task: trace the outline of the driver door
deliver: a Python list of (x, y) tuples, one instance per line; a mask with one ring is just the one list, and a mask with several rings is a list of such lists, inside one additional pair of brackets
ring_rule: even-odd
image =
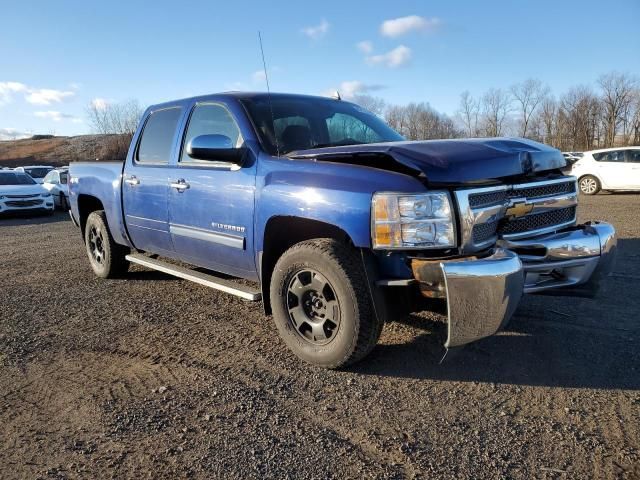
[(175, 251), (179, 258), (194, 265), (245, 278), (252, 278), (257, 274), (253, 252), (253, 234), (255, 179), (255, 162), (249, 162), (242, 167), (224, 160), (195, 160), (187, 154), (186, 147), (193, 138), (202, 135), (222, 135), (229, 138), (234, 147), (241, 147), (244, 142), (239, 128), (229, 109), (221, 103), (196, 103), (191, 113), (183, 140), (177, 168), (172, 169), (169, 196), (169, 228)]

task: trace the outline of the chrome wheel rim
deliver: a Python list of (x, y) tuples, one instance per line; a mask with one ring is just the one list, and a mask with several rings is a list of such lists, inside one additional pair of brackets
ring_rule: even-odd
[(595, 180), (590, 178), (586, 178), (586, 179), (581, 180), (580, 184), (582, 192), (588, 194), (592, 194), (596, 191), (597, 185)]
[(90, 228), (88, 242), (89, 250), (92, 260), (98, 264), (103, 265), (105, 261), (104, 239), (102, 230), (99, 227), (93, 226)]
[(341, 314), (340, 307), (335, 294), (335, 290), (328, 280), (320, 273), (312, 269), (301, 269), (292, 276), (288, 284), (286, 301), (289, 320), (290, 325), (297, 335), (307, 342), (317, 346), (326, 345), (335, 339), (341, 323)]

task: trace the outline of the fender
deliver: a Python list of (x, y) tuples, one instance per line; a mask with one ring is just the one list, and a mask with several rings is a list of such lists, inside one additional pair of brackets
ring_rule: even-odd
[(264, 233), (267, 222), (274, 216), (297, 217), (320, 221), (334, 226), (344, 231), (350, 238), (355, 246), (361, 248), (370, 248), (370, 212), (372, 195), (377, 191), (420, 192), (426, 190), (424, 184), (416, 178), (409, 175), (369, 167), (299, 159), (277, 158), (262, 154), (259, 161), (256, 193), (255, 242), (257, 256), (264, 248)]

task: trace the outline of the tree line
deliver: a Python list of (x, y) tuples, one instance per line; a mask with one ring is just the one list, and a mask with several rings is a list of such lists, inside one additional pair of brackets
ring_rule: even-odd
[(459, 108), (452, 117), (436, 111), (427, 103), (410, 103), (406, 105), (389, 105), (379, 98), (358, 94), (353, 101), (383, 117), (389, 125), (410, 140), (422, 140), (444, 138), (513, 136), (524, 137), (551, 145), (564, 151), (578, 151), (619, 146), (640, 145), (640, 82), (637, 77), (624, 73), (612, 72), (599, 76), (595, 87), (583, 85), (572, 87), (557, 97), (538, 79), (529, 79), (506, 88), (491, 88), (476, 98), (468, 91), (461, 93)]
[[(551, 145), (563, 151), (579, 151), (617, 146), (640, 145), (640, 79), (626, 73), (612, 72), (599, 76), (595, 87), (583, 85), (572, 87), (557, 97), (538, 79), (529, 79), (506, 88), (492, 88), (475, 98), (468, 90), (461, 93), (459, 108), (452, 117), (437, 111), (425, 102), (412, 102), (406, 105), (387, 104), (383, 99), (367, 95), (356, 95), (352, 101), (385, 119), (389, 125), (409, 140), (423, 140), (448, 138), (513, 136), (524, 137)], [(96, 133), (115, 134), (98, 154), (102, 158), (124, 158), (143, 110), (137, 101), (130, 100), (120, 103), (92, 103), (87, 108), (88, 121)]]

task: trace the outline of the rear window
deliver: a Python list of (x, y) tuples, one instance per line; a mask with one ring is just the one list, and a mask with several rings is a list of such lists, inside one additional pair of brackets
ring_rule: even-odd
[(168, 163), (170, 158), (175, 134), (177, 126), (181, 113), (181, 109), (177, 107), (157, 111), (152, 113), (147, 120), (142, 135), (136, 158), (138, 163), (164, 164)]
[(25, 172), (29, 174), (32, 178), (44, 178), (52, 169), (53, 168), (49, 168), (43, 167), (45, 168), (25, 168)]

